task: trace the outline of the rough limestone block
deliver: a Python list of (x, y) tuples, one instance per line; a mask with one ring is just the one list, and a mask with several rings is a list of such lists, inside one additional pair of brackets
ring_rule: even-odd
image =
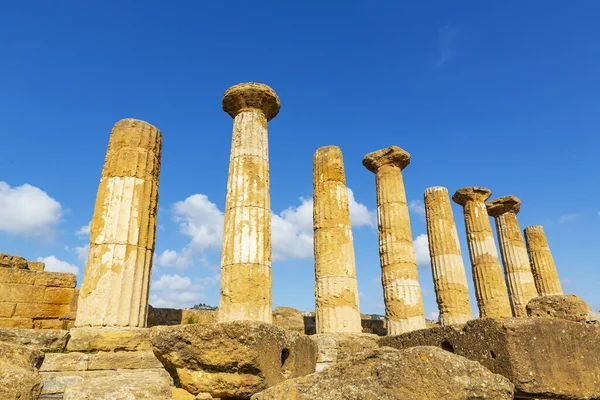
[[(198, 398), (185, 390), (180, 388), (171, 388), (172, 394), (172, 400), (194, 400)], [(212, 399), (212, 396), (209, 395), (209, 399)]]
[(88, 351), (136, 351), (151, 350), (152, 346), (150, 342), (150, 329), (144, 328), (110, 327), (102, 328), (75, 328), (70, 330), (70, 338), (67, 346), (67, 350), (84, 352)]
[(323, 371), (307, 376), (286, 381), (253, 396), (251, 400), (278, 400), (283, 399), (306, 400), (336, 399), (343, 400), (373, 400), (377, 399), (396, 400), (426, 400), (437, 399), (452, 400), (479, 399), (512, 400), (514, 386), (505, 378), (491, 372), (477, 363), (433, 347), (418, 347), (401, 351), (388, 348), (370, 350), (335, 365)]
[(9, 318), (13, 316), (16, 305), (17, 304), (6, 302), (0, 302), (0, 318)]
[(45, 263), (41, 262), (28, 261), (28, 266), (29, 270), (34, 271), (41, 272), (45, 270)]
[(592, 310), (588, 304), (576, 295), (552, 295), (533, 298), (527, 305), (527, 315), (531, 317), (554, 318), (559, 318), (576, 322), (587, 322), (589, 314)]
[(14, 317), (9, 318), (0, 318), (0, 327), (7, 328), (33, 328), (33, 320), (30, 318)]
[(75, 290), (71, 288), (53, 287), (47, 287), (44, 292), (43, 303), (55, 304), (64, 305), (70, 305), (73, 299), (74, 294)]
[(0, 267), (20, 269), (27, 269), (28, 265), (27, 260), (24, 258), (19, 256), (11, 255), (4, 253), (0, 253)]
[(69, 386), (65, 388), (64, 396), (64, 400), (112, 400), (116, 399), (131, 400), (171, 400), (172, 396), (169, 380), (157, 373), (145, 371), (136, 372), (121, 375), (106, 377), (102, 377), (90, 378), (83, 381)]
[(2, 342), (0, 342), (0, 399), (37, 400), (42, 390), (42, 382), (38, 373), (38, 369), (44, 358), (44, 354), (38, 350), (30, 349), (19, 345)]
[(33, 319), (34, 328), (39, 329), (68, 329), (69, 325), (69, 320), (51, 319)]
[(0, 268), (0, 283), (7, 283), (18, 284), (33, 285), (35, 284), (36, 276), (36, 272), (23, 269), (4, 268)]
[(359, 334), (322, 334), (310, 335), (309, 338), (316, 344), (318, 352), (316, 370), (320, 371), (338, 362), (368, 350), (373, 349), (378, 347), (378, 335), (357, 333)]
[(509, 318), (501, 320), (487, 318), (470, 321), (460, 330), (449, 326), (433, 328), (380, 339), (379, 344), (400, 349), (418, 346), (436, 346), (480, 363), (493, 372), (503, 375), (515, 385), (516, 397), (580, 400), (600, 398), (600, 326), (595, 326), (552, 318)]
[(176, 374), (183, 388), (193, 394), (205, 392), (217, 398), (248, 398), (253, 394), (284, 380), (312, 373), (315, 369), (316, 347), (308, 337), (267, 324), (250, 321), (237, 321), (228, 323), (220, 323), (213, 326), (204, 325), (160, 326), (152, 328), (151, 338), (155, 354), (170, 373)]
[(18, 303), (22, 302), (35, 303), (39, 303), (43, 301), (44, 289), (33, 285), (21, 284), (0, 283), (0, 302), (13, 302)]
[(65, 348), (69, 336), (69, 332), (65, 330), (40, 330), (26, 329), (0, 328), (0, 342), (8, 342), (22, 345), (31, 348), (46, 352), (62, 352)]
[(17, 317), (29, 318), (46, 319), (58, 319), (60, 314), (61, 309), (60, 305), (53, 304), (33, 303), (18, 303), (16, 306), (14, 316)]
[(35, 285), (38, 286), (63, 287), (68, 288), (75, 288), (76, 284), (76, 276), (70, 273), (52, 272), (37, 272)]
[(293, 331), (301, 334), (305, 334), (304, 316), (301, 311), (293, 308), (287, 307), (282, 307), (280, 306), (275, 308), (273, 312), (273, 324), (287, 330)]

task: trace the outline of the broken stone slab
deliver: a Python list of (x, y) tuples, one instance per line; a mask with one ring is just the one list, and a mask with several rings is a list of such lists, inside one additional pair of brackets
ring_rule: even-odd
[(345, 400), (374, 400), (378, 399), (395, 400), (420, 400), (441, 399), (450, 400), (479, 399), (512, 400), (514, 386), (505, 378), (488, 370), (477, 363), (434, 347), (416, 347), (400, 351), (389, 348), (372, 349), (356, 357), (352, 357), (318, 373), (286, 381), (253, 396), (251, 400), (279, 400), (283, 399), (306, 400), (334, 399)]
[(252, 321), (236, 321), (211, 325), (156, 326), (152, 328), (150, 336), (155, 354), (171, 374), (177, 376), (183, 388), (192, 394), (207, 393), (216, 398), (248, 398), (253, 394), (286, 379), (306, 375), (315, 371), (316, 355), (316, 346), (308, 337), (268, 324)]
[(304, 316), (302, 312), (296, 309), (288, 307), (282, 307), (280, 306), (275, 308), (273, 312), (273, 324), (287, 330), (296, 332), (301, 334), (305, 334)]
[(42, 390), (42, 381), (39, 375), (38, 370), (44, 358), (44, 354), (40, 351), (15, 344), (0, 342), (0, 399), (7, 399), (32, 400), (37, 400)]
[(39, 350), (43, 352), (61, 352), (65, 350), (69, 336), (69, 332), (65, 330), (53, 329), (36, 330), (32, 329), (10, 328), (0, 328), (0, 342), (7, 342), (20, 345)]
[(102, 377), (112, 378), (113, 377), (129, 377), (129, 379), (134, 379), (138, 373), (151, 372), (164, 378), (172, 385), (172, 378), (164, 368), (158, 368), (154, 369), (147, 369), (125, 370), (118, 369), (110, 370), (80, 371), (60, 371), (40, 372), (43, 383), (42, 395), (55, 395), (64, 393), (67, 388), (79, 383)]
[(100, 370), (131, 369), (145, 369), (162, 368), (162, 364), (151, 351), (126, 352), (121, 351), (117, 352), (102, 352), (90, 354), (77, 352), (63, 353), (51, 353), (47, 354), (40, 370), (44, 372), (55, 371), (85, 371)]
[(320, 371), (338, 362), (359, 354), (362, 352), (379, 347), (378, 342), (378, 336), (371, 334), (363, 334), (359, 333), (355, 334), (347, 333), (349, 334), (318, 334), (309, 336), (317, 346), (318, 352), (317, 359), (316, 370)]
[(99, 328), (93, 327), (83, 327), (71, 329), (70, 336), (67, 346), (68, 351), (84, 352), (105, 351), (138, 351), (151, 350), (152, 346), (150, 342), (150, 329), (146, 328), (122, 327), (103, 327)]
[(28, 269), (28, 264), (27, 260), (23, 257), (8, 254), (4, 253), (0, 253), (0, 267), (8, 268), (23, 269)]
[[(176, 388), (172, 387), (171, 389), (172, 393), (172, 400), (195, 400), (197, 397), (193, 395), (185, 390), (180, 388)], [(209, 398), (212, 399), (212, 396)]]
[(536, 297), (529, 301), (526, 307), (528, 316), (532, 317), (553, 318), (559, 318), (576, 322), (581, 322), (585, 323), (591, 310), (590, 306), (584, 301), (576, 295), (551, 295)]
[(491, 371), (502, 375), (509, 379), (515, 386), (516, 397), (580, 400), (600, 398), (600, 326), (579, 323), (553, 318), (509, 318), (500, 320), (487, 318), (467, 322), (462, 329), (449, 326), (437, 327), (379, 339), (379, 345), (403, 349), (418, 346), (435, 346), (480, 363)]
[(171, 388), (168, 379), (153, 371), (137, 371), (121, 375), (91, 378), (67, 387), (64, 392), (64, 400), (112, 400), (116, 399), (131, 400), (172, 400)]

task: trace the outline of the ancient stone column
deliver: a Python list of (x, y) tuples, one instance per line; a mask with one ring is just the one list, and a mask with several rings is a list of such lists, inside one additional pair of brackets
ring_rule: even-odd
[(552, 255), (544, 232), (543, 226), (527, 226), (524, 231), (532, 271), (537, 291), (540, 296), (555, 295), (562, 295), (563, 293), (561, 285)]
[(256, 83), (245, 83), (231, 87), (225, 92), (222, 102), (223, 109), (234, 119), (224, 222), (221, 268), (221, 292), (218, 321), (223, 322), (239, 320), (251, 320), (272, 323), (271, 230), (267, 123), (279, 113), (280, 102), (275, 92), (268, 86)]
[(316, 150), (314, 157), (314, 171), (313, 175), (314, 193), (313, 219), (314, 233), (316, 323), (316, 333), (362, 333), (355, 265), (355, 258), (349, 208), (348, 193), (341, 150), (335, 146), (325, 146)]
[(462, 324), (472, 319), (472, 315), (465, 269), (461, 252), (459, 239), (454, 219), (448, 192), (446, 188), (438, 186), (426, 189), (424, 196), (427, 229), (432, 271), (437, 302), (439, 310), (439, 321), (441, 325)]
[(388, 335), (394, 335), (425, 328), (424, 307), (418, 277), (415, 252), (412, 237), (409, 214), (403, 180), (401, 171), (410, 163), (410, 154), (397, 146), (390, 147), (367, 154), (363, 159), (363, 164), (367, 169), (376, 174), (376, 184), (378, 219), (380, 264), (382, 269), (382, 281), (388, 331)]
[(520, 200), (514, 196), (505, 196), (486, 203), (488, 214), (495, 218), (498, 238), (511, 306), (515, 317), (527, 317), (526, 305), (533, 298), (538, 296), (530, 266), (526, 248), (516, 215), (520, 209)]
[(146, 327), (149, 287), (155, 240), (157, 205), (162, 138), (159, 130), (146, 122), (134, 119), (124, 119), (115, 123), (109, 140), (108, 149), (96, 199), (94, 212), (90, 227), (90, 249), (87, 265), (79, 294), (75, 326), (117, 326)]
[(458, 190), (451, 199), (458, 204), (463, 206), (465, 223), (473, 276), (480, 317), (492, 317), (496, 318), (511, 317), (512, 313), (505, 281), (498, 257), (491, 226), (485, 203), (491, 194), (490, 190), (480, 187), (467, 187)]

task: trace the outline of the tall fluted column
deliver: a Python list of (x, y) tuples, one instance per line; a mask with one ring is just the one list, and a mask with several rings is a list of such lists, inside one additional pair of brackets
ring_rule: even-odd
[(424, 196), (427, 229), (432, 271), (437, 302), (439, 310), (439, 320), (441, 325), (462, 324), (472, 319), (472, 315), (465, 269), (461, 252), (459, 239), (454, 219), (448, 192), (446, 188), (438, 186), (426, 189)]
[(526, 305), (533, 298), (538, 296), (524, 241), (516, 215), (520, 209), (520, 200), (514, 196), (505, 196), (486, 203), (488, 214), (495, 218), (497, 233), (508, 289), (514, 317), (527, 317)]
[(132, 119), (124, 119), (115, 123), (110, 137), (90, 228), (90, 248), (87, 265), (79, 295), (75, 326), (117, 326), (146, 327), (149, 287), (155, 239), (161, 148), (162, 143), (161, 132), (153, 126), (143, 121)]
[(524, 231), (532, 271), (537, 291), (540, 296), (555, 295), (562, 295), (563, 291), (561, 285), (552, 255), (542, 226), (527, 226)]
[(481, 187), (467, 187), (458, 190), (453, 196), (452, 200), (463, 207), (465, 223), (473, 276), (480, 317), (492, 317), (496, 318), (511, 317), (512, 313), (505, 281), (500, 264), (486, 207), (485, 202), (491, 195), (491, 191)]
[(334, 145), (318, 148), (314, 156), (314, 172), (313, 176), (314, 192), (313, 224), (314, 230), (316, 333), (362, 333), (355, 265), (355, 258), (349, 210), (348, 193), (341, 150)]
[(363, 164), (367, 169), (376, 174), (376, 186), (379, 233), (379, 244), (380, 262), (382, 270), (382, 281), (388, 331), (389, 336), (426, 328), (424, 313), (424, 308), (418, 276), (415, 253), (411, 230), (409, 214), (402, 174), (402, 170), (410, 163), (410, 154), (397, 146), (390, 147), (367, 154), (363, 160)]
[(267, 123), (279, 113), (280, 102), (275, 92), (268, 86), (256, 83), (245, 83), (231, 87), (225, 92), (222, 102), (223, 108), (234, 120), (224, 222), (221, 268), (221, 291), (218, 321), (223, 322), (241, 320), (251, 320), (272, 323), (271, 228)]

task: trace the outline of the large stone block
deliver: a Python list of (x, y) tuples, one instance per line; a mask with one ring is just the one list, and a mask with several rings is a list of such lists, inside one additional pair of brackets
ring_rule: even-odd
[(34, 285), (36, 278), (36, 272), (24, 269), (0, 268), (0, 283), (8, 283), (19, 284)]
[(293, 331), (301, 334), (305, 334), (304, 317), (301, 311), (288, 307), (276, 307), (273, 313), (273, 324), (287, 330)]
[(0, 399), (37, 400), (42, 390), (42, 382), (37, 370), (41, 364), (44, 358), (44, 354), (37, 350), (31, 349), (18, 345), (4, 342), (0, 342)]
[(8, 268), (23, 269), (28, 269), (28, 264), (26, 259), (22, 257), (8, 254), (4, 253), (0, 253), (0, 267)]
[(425, 400), (436, 399), (453, 400), (476, 399), (513, 400), (513, 385), (505, 378), (491, 372), (477, 363), (433, 347), (416, 347), (400, 351), (388, 348), (369, 350), (358, 356), (350, 358), (318, 373), (286, 381), (253, 396), (251, 400), (279, 400), (283, 399), (306, 400), (337, 399), (342, 400), (376, 400), (380, 399), (393, 400)]
[(9, 318), (0, 318), (0, 327), (5, 328), (33, 328), (33, 320), (30, 318), (26, 318), (13, 317)]
[(586, 322), (589, 314), (592, 311), (588, 304), (576, 295), (552, 295), (548, 296), (543, 296), (532, 299), (526, 306), (528, 316), (534, 317), (551, 318), (559, 318), (576, 322)]
[(116, 399), (131, 400), (171, 400), (172, 398), (169, 380), (160, 374), (150, 371), (138, 371), (115, 376), (90, 378), (69, 386), (65, 388), (64, 395), (64, 400), (112, 400)]
[(43, 272), (45, 268), (45, 263), (41, 262), (28, 261), (27, 263), (28, 265), (29, 270), (34, 271)]
[(17, 303), (14, 315), (16, 317), (28, 318), (49, 319), (58, 319), (61, 311), (61, 306), (54, 304), (32, 303)]
[(7, 328), (0, 328), (0, 342), (6, 342), (18, 344), (31, 348), (46, 352), (60, 352), (64, 351), (69, 336), (69, 332), (65, 330), (54, 330), (48, 329), (40, 330)]
[(318, 372), (338, 362), (366, 351), (374, 349), (378, 347), (378, 336), (370, 334), (364, 334), (360, 333), (354, 334), (349, 333), (345, 334), (318, 334), (309, 336), (312, 341), (317, 345), (318, 353), (316, 368)]
[(222, 323), (211, 326), (207, 325), (159, 326), (152, 328), (151, 338), (155, 353), (168, 371), (177, 375), (183, 388), (194, 394), (206, 392), (217, 398), (247, 399), (253, 394), (289, 378), (306, 375), (315, 371), (316, 348), (310, 339), (293, 332), (288, 332), (270, 324), (248, 321), (235, 321), (237, 322)]
[(73, 300), (73, 297), (75, 293), (75, 289), (71, 288), (57, 287), (47, 287), (44, 292), (43, 304), (44, 303), (63, 305), (70, 305)]
[(449, 326), (432, 328), (379, 339), (380, 345), (402, 349), (417, 346), (436, 346), (456, 354), (478, 362), (493, 372), (505, 376), (514, 384), (517, 397), (583, 400), (600, 398), (600, 326), (587, 325), (559, 319), (541, 318), (509, 318), (500, 320), (485, 318), (469, 321), (462, 329)]
[(40, 288), (33, 285), (5, 283), (0, 283), (0, 302), (8, 302), (21, 303), (25, 302), (32, 303), (38, 303), (42, 302), (44, 294), (43, 288)]
[(0, 302), (0, 318), (9, 318), (13, 316), (16, 305), (16, 304), (8, 302)]
[(37, 272), (35, 285), (39, 286), (62, 287), (71, 288), (75, 288), (76, 284), (76, 276), (70, 273), (52, 272)]
[(97, 351), (136, 351), (151, 350), (152, 346), (150, 342), (150, 330), (146, 328), (113, 327), (91, 328), (75, 328), (70, 331), (70, 339), (67, 346), (67, 350), (72, 351), (86, 352)]
[(87, 353), (76, 352), (64, 353), (48, 353), (39, 371), (45, 372), (82, 371), (105, 370), (110, 370), (121, 369), (125, 370), (138, 369), (147, 369), (162, 368), (162, 364), (151, 351), (127, 352), (120, 351), (118, 352), (109, 352)]

